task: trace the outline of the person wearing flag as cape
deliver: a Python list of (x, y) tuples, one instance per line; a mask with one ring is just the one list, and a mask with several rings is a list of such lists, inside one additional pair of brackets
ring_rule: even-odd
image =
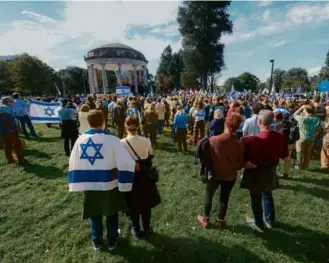
[(135, 162), (126, 149), (121, 143), (119, 139), (109, 134), (105, 129), (105, 120), (102, 111), (90, 110), (87, 118), (91, 129), (87, 131), (79, 137), (75, 144), (70, 157), (68, 179), (70, 192), (84, 192), (84, 198), (82, 219), (90, 218), (92, 242), (95, 250), (97, 251), (102, 249), (103, 241), (103, 231), (102, 216), (106, 217), (108, 251), (112, 251), (116, 248), (118, 241), (118, 211), (127, 211), (127, 207), (124, 193), (131, 191), (134, 178)]

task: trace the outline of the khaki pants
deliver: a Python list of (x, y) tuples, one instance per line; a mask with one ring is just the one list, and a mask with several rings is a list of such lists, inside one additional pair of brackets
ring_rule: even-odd
[(291, 157), (292, 153), (295, 148), (295, 145), (293, 144), (289, 145), (288, 146), (288, 157), (289, 158), (285, 159), (284, 163), (284, 167), (283, 172), (285, 174), (289, 174), (289, 173), (291, 166)]
[(306, 170), (308, 169), (311, 158), (311, 153), (313, 148), (314, 142), (300, 140), (296, 142), (296, 144), (297, 160), (299, 169)]
[(194, 123), (193, 140), (193, 144), (196, 145), (198, 140), (198, 136), (200, 135), (200, 139), (202, 139), (204, 137), (205, 133), (205, 121), (203, 120), (199, 121), (197, 121)]
[(321, 153), (321, 167), (324, 168), (329, 168), (329, 133), (328, 133), (324, 136), (323, 141)]

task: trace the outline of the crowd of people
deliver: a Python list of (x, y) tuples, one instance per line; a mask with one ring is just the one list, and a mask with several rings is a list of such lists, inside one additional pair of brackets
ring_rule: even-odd
[[(152, 232), (151, 219), (151, 209), (159, 204), (161, 200), (154, 177), (156, 173), (152, 163), (153, 150), (157, 148), (157, 138), (163, 134), (165, 127), (169, 132), (180, 153), (187, 155), (189, 147), (197, 146), (196, 155), (200, 163), (200, 180), (206, 183), (203, 213), (196, 216), (199, 223), (206, 228), (210, 225), (212, 200), (217, 188), (221, 187), (218, 215), (214, 224), (219, 228), (225, 227), (230, 194), (237, 180), (238, 171), (244, 168), (240, 188), (249, 189), (253, 218), (247, 218), (247, 224), (258, 231), (274, 227), (276, 219), (274, 202), (272, 191), (279, 187), (277, 166), (282, 159), (283, 165), (282, 178), (288, 178), (294, 160), (294, 169), (308, 170), (311, 158), (320, 158), (322, 169), (329, 169), (329, 104), (325, 97), (317, 95), (311, 100), (294, 100), (290, 98), (271, 98), (265, 95), (247, 94), (237, 98), (232, 98), (228, 95), (211, 95), (182, 92), (174, 96), (156, 97), (76, 96), (62, 99), (59, 114), (65, 154), (70, 158), (69, 173), (69, 183), (70, 191), (84, 191), (83, 218), (90, 218), (92, 239), (95, 250), (101, 249), (103, 237), (102, 216), (106, 216), (108, 247), (110, 251), (116, 248), (118, 237), (118, 212), (122, 211), (127, 213), (130, 219), (131, 234), (139, 239), (143, 234), (147, 235)], [(19, 139), (19, 130), (26, 137), (30, 136), (25, 126), (29, 127), (31, 136), (37, 136), (29, 117), (26, 102), (20, 98), (19, 93), (12, 96), (2, 98), (0, 109), (0, 134), (3, 139), (6, 156), (9, 164), (15, 162), (12, 153), (14, 148), (19, 164), (25, 163)], [(93, 147), (95, 152), (94, 156), (89, 156), (88, 147)], [(116, 131), (116, 136), (109, 134), (109, 126)], [(142, 221), (143, 233), (140, 226), (140, 217)]]

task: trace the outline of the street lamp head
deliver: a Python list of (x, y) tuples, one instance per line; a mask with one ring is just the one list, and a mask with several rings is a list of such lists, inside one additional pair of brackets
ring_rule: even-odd
[(273, 63), (274, 63), (274, 59), (271, 59), (270, 62)]

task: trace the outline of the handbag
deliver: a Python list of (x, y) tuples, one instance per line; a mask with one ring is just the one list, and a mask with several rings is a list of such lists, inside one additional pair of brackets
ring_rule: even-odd
[(131, 145), (128, 140), (125, 140), (130, 148), (138, 159), (137, 162), (139, 165), (140, 169), (143, 174), (148, 174), (151, 179), (156, 183), (159, 181), (159, 174), (157, 169), (153, 166), (152, 162), (153, 156), (151, 155), (147, 156), (149, 157), (145, 159), (141, 159), (137, 153)]

